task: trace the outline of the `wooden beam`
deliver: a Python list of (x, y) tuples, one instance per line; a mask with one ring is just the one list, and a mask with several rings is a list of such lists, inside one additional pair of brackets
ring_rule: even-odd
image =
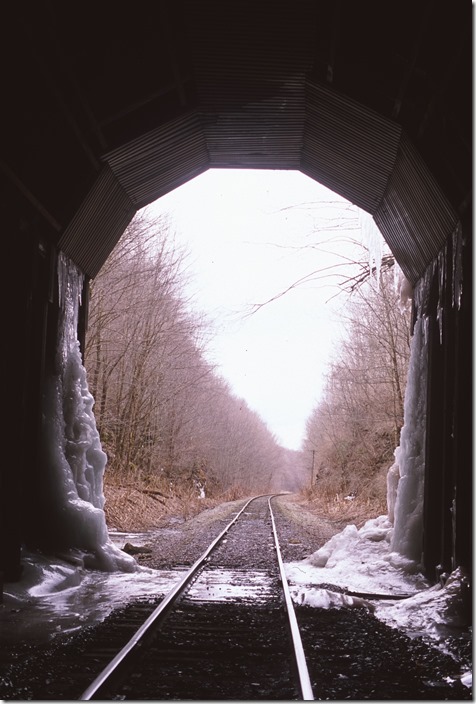
[(430, 13), (433, 8), (432, 0), (428, 0), (422, 16), (418, 31), (414, 40), (411, 55), (408, 61), (407, 67), (403, 75), (397, 95), (394, 101), (394, 105), (392, 113), (392, 118), (397, 119), (401, 110), (407, 89), (416, 66), (420, 51), (422, 41), (427, 30)]
[(172, 33), (167, 9), (164, 3), (160, 3), (158, 7), (162, 23), (162, 36), (167, 50), (175, 87), (179, 97), (180, 106), (185, 107), (187, 104), (187, 99), (184, 87), (184, 81), (180, 73), (175, 47), (175, 43), (171, 41)]
[(471, 26), (463, 28), (461, 39), (458, 45), (458, 49), (448, 64), (437, 89), (434, 93), (432, 98), (428, 103), (427, 108), (420, 124), (417, 137), (419, 138), (423, 135), (439, 101), (441, 100), (450, 84), (452, 76), (459, 65), (463, 52), (466, 48), (467, 41), (471, 36), (470, 32)]
[(108, 145), (104, 135), (94, 115), (90, 105), (78, 83), (71, 66), (68, 56), (68, 52), (64, 50), (63, 44), (56, 30), (58, 23), (57, 17), (51, 2), (46, 2), (46, 9), (52, 22), (48, 25), (52, 27), (50, 35), (58, 60), (59, 64), (67, 75), (69, 82), (77, 96), (90, 127), (100, 146), (103, 151), (107, 151)]
[(43, 59), (34, 49), (33, 54), (46, 84), (50, 92), (54, 97), (72, 131), (94, 169), (97, 173), (101, 169), (101, 165), (93, 150), (86, 139), (74, 115), (67, 105), (63, 97), (64, 92), (59, 89)]
[(0, 161), (0, 169), (17, 188), (54, 229), (58, 232), (62, 231), (62, 227), (58, 222), (49, 212), (45, 207), (13, 171), (8, 164), (1, 160)]
[(334, 79), (334, 71), (340, 26), (341, 8), (341, 0), (335, 0), (330, 43), (329, 59), (327, 67), (326, 79), (329, 84), (332, 84)]

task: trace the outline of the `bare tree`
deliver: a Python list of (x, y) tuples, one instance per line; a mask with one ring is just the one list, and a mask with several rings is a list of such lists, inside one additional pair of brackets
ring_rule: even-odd
[(394, 289), (392, 271), (385, 271), (381, 276), (378, 287), (369, 283), (357, 287), (347, 308), (346, 319), (346, 335), (338, 344), (334, 358), (329, 366), (325, 391), (321, 400), (308, 419), (304, 447), (307, 454), (313, 451), (316, 458), (317, 488), (326, 495), (361, 495), (385, 503), (385, 474), (393, 459), (393, 452), (398, 443), (403, 421), (403, 402), (409, 356), (410, 321), (408, 312), (402, 313), (398, 306), (398, 292)]
[(167, 221), (152, 223), (144, 215), (134, 220), (110, 258), (91, 286), (90, 321), (85, 361), (96, 403), (96, 416), (104, 447), (109, 457), (107, 476), (113, 475), (121, 482), (155, 482), (165, 492), (179, 492), (188, 487), (192, 490), (223, 492), (232, 489), (237, 492), (268, 490), (281, 470), (281, 448), (262, 420), (241, 400), (236, 398), (205, 357), (204, 346), (206, 327), (202, 319), (191, 313), (183, 288), (183, 253), (175, 249)]

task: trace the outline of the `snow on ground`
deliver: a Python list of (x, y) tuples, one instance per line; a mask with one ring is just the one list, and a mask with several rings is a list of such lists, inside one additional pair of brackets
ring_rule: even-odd
[(68, 560), (52, 559), (50, 557), (26, 553), (23, 558), (24, 570), (21, 581), (4, 584), (3, 603), (0, 607), (0, 642), (44, 641), (59, 633), (70, 633), (82, 627), (102, 621), (113, 609), (123, 607), (130, 599), (167, 594), (183, 575), (183, 570), (167, 570), (159, 571), (140, 566), (135, 572), (105, 572), (85, 569), (80, 560), (74, 565), (71, 554)]
[[(390, 626), (406, 632), (410, 637), (423, 636), (434, 640), (435, 644), (442, 645), (444, 640), (467, 626), (464, 620), (463, 592), (467, 584), (465, 577), (458, 569), (450, 575), (444, 584), (431, 585), (420, 571), (418, 564), (391, 551), (390, 544), (393, 526), (385, 515), (368, 521), (360, 530), (350, 524), (340, 533), (332, 537), (324, 546), (302, 561), (289, 563), (285, 566), (292, 597), (295, 603), (313, 607), (330, 608), (366, 606), (378, 618)], [(472, 686), (472, 673), (465, 673), (463, 681), (466, 686)]]
[(305, 560), (287, 564), (287, 577), (297, 586), (295, 590), (295, 600), (315, 606), (317, 596), (307, 590), (305, 585), (313, 585), (321, 583), (330, 583), (351, 591), (371, 594), (382, 593), (388, 595), (413, 594), (429, 586), (428, 582), (418, 570), (415, 564), (394, 552), (390, 552), (389, 542), (394, 528), (385, 515), (368, 521), (359, 531), (355, 525), (348, 525), (342, 532), (335, 535), (322, 547)]
[[(423, 635), (442, 647), (445, 638), (465, 627), (462, 606), (462, 592), (466, 584), (464, 576), (457, 570), (449, 577), (444, 585), (430, 585), (415, 563), (390, 550), (392, 526), (386, 515), (367, 521), (360, 530), (351, 524), (334, 536), (321, 548), (304, 560), (284, 564), (294, 603), (323, 608), (339, 608), (365, 606), (389, 626), (401, 629), (412, 637)], [(0, 643), (45, 640), (58, 633), (69, 633), (102, 620), (115, 608), (121, 607), (132, 598), (167, 594), (184, 574), (181, 570), (155, 570), (141, 566), (134, 572), (103, 572), (85, 569), (80, 559), (75, 562), (71, 553), (65, 561), (26, 553), (23, 560), (24, 572), (21, 582), (6, 584), (0, 612)], [(151, 535), (143, 534), (111, 534), (111, 540), (117, 544), (128, 540), (140, 546)], [(470, 671), (461, 678), (465, 685), (472, 686), (472, 677)]]

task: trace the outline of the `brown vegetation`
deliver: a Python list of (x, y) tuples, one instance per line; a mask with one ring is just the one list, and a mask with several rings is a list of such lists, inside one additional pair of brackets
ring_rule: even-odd
[[(160, 494), (183, 503), (184, 511), (208, 498), (221, 498), (230, 492), (240, 494), (295, 487), (300, 465), (290, 466), (289, 456), (259, 416), (248, 407), (245, 401), (233, 395), (228, 384), (219, 376), (206, 357), (205, 337), (208, 332), (202, 320), (192, 312), (184, 294), (183, 280), (184, 256), (175, 248), (168, 224), (164, 219), (152, 223), (142, 212), (133, 222), (90, 287), (90, 311), (85, 360), (91, 392), (95, 399), (95, 415), (104, 449), (108, 456), (105, 482), (110, 487), (126, 487), (140, 491), (162, 510)], [(108, 512), (118, 521), (117, 501), (110, 496)], [(135, 499), (125, 499), (124, 513)]]
[(104, 488), (106, 521), (109, 528), (129, 532), (138, 532), (152, 530), (166, 524), (172, 519), (181, 519), (185, 520), (207, 509), (215, 506), (219, 501), (215, 499), (200, 499), (195, 496), (173, 495), (160, 497), (149, 491), (136, 487), (106, 482)]
[[(166, 526), (175, 521), (186, 521), (203, 512), (225, 503), (246, 497), (244, 493), (238, 490), (230, 491), (219, 497), (201, 499), (189, 494), (158, 495), (145, 488), (110, 483), (106, 482), (104, 487), (106, 520), (108, 528), (128, 532), (143, 532)], [(309, 490), (287, 497), (286, 507), (293, 506), (293, 518), (299, 523), (299, 518), (311, 514), (320, 519), (331, 521), (339, 525), (350, 523), (360, 527), (367, 520), (386, 512), (379, 503), (364, 502), (360, 500), (346, 501), (342, 498), (326, 499)]]
[(96, 400), (95, 414), (108, 460), (105, 478), (106, 514), (109, 526), (125, 530), (144, 530), (158, 526), (174, 517), (188, 518), (221, 502), (263, 492), (286, 490), (301, 493), (299, 501), (326, 518), (355, 522), (386, 513), (386, 478), (403, 422), (403, 402), (409, 354), (410, 312), (401, 312), (393, 278), (394, 260), (386, 253), (377, 286), (365, 252), (365, 261), (356, 261), (357, 273), (344, 280), (346, 332), (329, 367), (325, 392), (308, 419), (302, 453), (281, 448), (263, 421), (237, 397), (206, 359), (204, 340), (207, 330), (201, 319), (191, 312), (183, 292), (183, 255), (174, 248), (167, 221), (151, 222), (142, 213), (133, 222), (98, 277), (91, 283), (90, 321), (85, 359), (91, 390)]
[(312, 496), (330, 512), (346, 513), (346, 506), (359, 504), (365, 514), (368, 508), (378, 514), (386, 513), (386, 478), (388, 469), (393, 463), (395, 449), (398, 445), (403, 421), (403, 404), (409, 358), (410, 338), (410, 315), (408, 310), (399, 310), (399, 294), (394, 285), (392, 271), (388, 269), (382, 274), (378, 285), (369, 281), (355, 290), (346, 307), (346, 335), (338, 344), (334, 358), (329, 366), (324, 394), (308, 419), (304, 447), (304, 458), (309, 467), (312, 462), (313, 484)]

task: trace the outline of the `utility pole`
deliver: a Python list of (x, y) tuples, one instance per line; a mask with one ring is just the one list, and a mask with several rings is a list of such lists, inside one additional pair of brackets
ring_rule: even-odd
[(312, 458), (311, 477), (311, 482), (310, 487), (312, 491), (314, 478), (315, 458), (315, 451), (313, 448), (312, 453)]

